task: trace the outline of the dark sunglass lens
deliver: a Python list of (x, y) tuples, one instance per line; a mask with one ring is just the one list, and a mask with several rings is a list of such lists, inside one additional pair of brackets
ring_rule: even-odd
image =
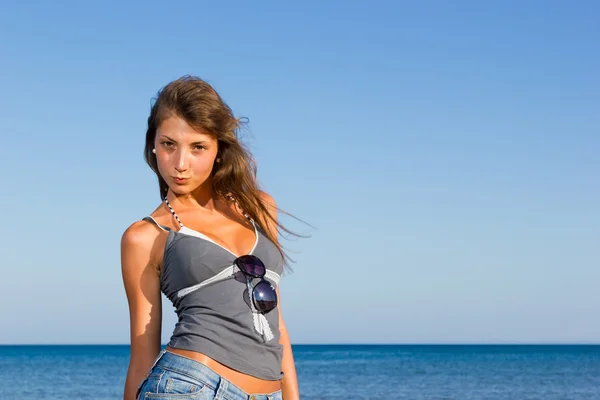
[(236, 261), (237, 266), (245, 273), (254, 277), (263, 277), (266, 272), (265, 266), (259, 258), (251, 255), (246, 255), (239, 257)]
[(261, 312), (266, 313), (274, 309), (277, 305), (277, 297), (276, 292), (268, 281), (263, 280), (254, 287), (253, 293), (253, 301), (256, 308)]

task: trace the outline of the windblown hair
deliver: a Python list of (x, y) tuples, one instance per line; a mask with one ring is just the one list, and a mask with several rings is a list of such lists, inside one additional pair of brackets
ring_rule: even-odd
[[(290, 234), (298, 236), (281, 225), (271, 214), (268, 209), (272, 205), (266, 204), (261, 196), (256, 177), (257, 167), (253, 156), (239, 139), (240, 120), (234, 116), (230, 108), (210, 85), (199, 78), (186, 75), (168, 84), (159, 91), (150, 113), (146, 135), (144, 154), (144, 159), (157, 176), (161, 200), (166, 197), (169, 187), (159, 173), (156, 156), (152, 152), (158, 127), (168, 118), (175, 116), (183, 119), (194, 129), (214, 135), (218, 142), (218, 157), (221, 161), (213, 165), (212, 182), (214, 191), (228, 200), (235, 199), (239, 207), (259, 225), (271, 241), (276, 245), (284, 260), (288, 259), (276, 236), (282, 230)], [(275, 233), (268, 227), (269, 220), (277, 228)]]

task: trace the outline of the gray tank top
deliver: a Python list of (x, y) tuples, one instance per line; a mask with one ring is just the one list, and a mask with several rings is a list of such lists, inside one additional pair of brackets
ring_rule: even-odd
[[(260, 279), (250, 280), (233, 265), (237, 256), (201, 233), (182, 225), (176, 214), (172, 212), (182, 227), (177, 231), (159, 224), (150, 216), (143, 219), (155, 224), (161, 229), (168, 232), (160, 277), (160, 289), (173, 304), (178, 319), (169, 342), (170, 347), (200, 352), (237, 371), (266, 380), (279, 380), (284, 376), (281, 370), (282, 347), (279, 343), (279, 307), (265, 314), (258, 312), (248, 295), (249, 291)], [(256, 240), (251, 253), (261, 259), (267, 268), (266, 279), (276, 288), (283, 270), (283, 259), (277, 248), (253, 220)]]

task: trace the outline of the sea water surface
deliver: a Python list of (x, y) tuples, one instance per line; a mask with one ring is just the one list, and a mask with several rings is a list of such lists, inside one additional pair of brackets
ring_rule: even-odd
[[(293, 345), (301, 399), (510, 399), (600, 399), (600, 345)], [(94, 399), (98, 400), (121, 399), (129, 357), (129, 347), (124, 345), (72, 346), (0, 346), (0, 400), (77, 399)]]

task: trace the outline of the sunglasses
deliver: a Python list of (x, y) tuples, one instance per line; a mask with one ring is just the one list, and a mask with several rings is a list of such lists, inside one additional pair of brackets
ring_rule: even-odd
[(277, 305), (277, 295), (275, 290), (269, 282), (264, 279), (266, 272), (266, 268), (262, 261), (257, 257), (253, 255), (244, 255), (237, 258), (234, 263), (247, 277), (254, 278), (261, 278), (260, 282), (256, 284), (252, 290), (252, 301), (256, 309), (265, 314), (274, 309)]

